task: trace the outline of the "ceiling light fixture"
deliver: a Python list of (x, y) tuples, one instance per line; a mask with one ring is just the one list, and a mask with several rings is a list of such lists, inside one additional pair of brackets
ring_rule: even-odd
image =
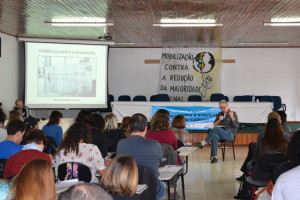
[(287, 45), (290, 43), (286, 42), (240, 42), (237, 44), (242, 45), (271, 45), (269, 46), (276, 45)]
[(153, 26), (168, 27), (208, 27), (223, 26), (223, 24), (221, 23), (159, 23), (157, 24), (153, 24)]
[(116, 42), (115, 45), (135, 45), (135, 43), (131, 42), (126, 43), (124, 42)]
[(300, 22), (266, 22), (265, 21), (264, 26), (300, 26)]
[(42, 42), (55, 43), (59, 43), (76, 44), (91, 44), (108, 45), (114, 45), (115, 43), (115, 42), (111, 40), (111, 41), (88, 40), (75, 40), (61, 39), (57, 39), (39, 38), (26, 38), (20, 37), (19, 36), (18, 41), (31, 42)]
[(111, 26), (115, 25), (113, 23), (97, 22), (45, 22), (45, 24), (46, 24), (54, 26), (93, 26), (102, 27)]

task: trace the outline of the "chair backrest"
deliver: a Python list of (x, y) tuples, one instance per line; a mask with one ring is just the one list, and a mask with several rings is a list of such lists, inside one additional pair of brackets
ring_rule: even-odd
[(250, 95), (245, 95), (241, 96), (241, 101), (244, 102), (252, 102), (252, 97), (254, 96)]
[(169, 95), (167, 94), (157, 94), (154, 99), (154, 101), (156, 101), (165, 102), (170, 101)]
[(271, 152), (273, 153), (268, 153), (261, 155), (258, 159), (257, 164), (259, 169), (264, 172), (272, 172), (273, 168), (280, 163), (287, 161), (286, 157), (280, 152)]
[(147, 98), (145, 96), (141, 95), (138, 95), (134, 97), (133, 100), (134, 101), (147, 101)]
[(108, 96), (108, 101), (109, 103), (114, 101), (114, 96), (110, 94)]
[(156, 95), (152, 95), (151, 97), (150, 95), (150, 101), (155, 101)]
[(264, 102), (273, 102), (273, 100), (272, 96), (265, 95), (261, 97), (261, 101)]
[(241, 101), (241, 97), (243, 96), (234, 96), (234, 97), (233, 101), (236, 102), (240, 102)]
[(218, 102), (222, 100), (225, 100), (224, 95), (220, 93), (213, 93), (212, 95), (211, 93), (210, 100), (212, 102)]
[(90, 182), (92, 178), (92, 175), (90, 170), (89, 167), (83, 164), (76, 162), (66, 162), (68, 163), (63, 163), (58, 166), (58, 178), (60, 181), (74, 179), (78, 179), (79, 181)]
[(202, 102), (202, 97), (199, 95), (192, 95), (188, 97), (188, 101), (191, 102)]
[(149, 187), (141, 194), (141, 199), (144, 200), (152, 200), (156, 199), (157, 184), (157, 180), (154, 176), (152, 172), (148, 167), (144, 166), (138, 165), (138, 171), (139, 177), (138, 184), (145, 184)]
[(184, 147), (184, 143), (182, 141), (178, 140), (177, 141), (177, 147), (178, 149), (182, 147)]
[(273, 101), (274, 105), (274, 110), (277, 111), (282, 108), (282, 101), (280, 96), (272, 96)]
[(228, 103), (229, 101), (229, 100), (228, 96), (224, 96), (224, 98)]
[(4, 178), (3, 177), (3, 174), (5, 166), (7, 159), (0, 159), (0, 179)]
[(162, 151), (163, 157), (167, 159), (166, 164), (171, 165), (176, 165), (177, 163), (177, 154), (174, 150), (172, 146), (167, 144), (161, 143), (160, 143)]
[(131, 97), (128, 95), (122, 95), (118, 97), (118, 101), (131, 101)]
[(45, 153), (54, 155), (55, 154), (57, 149), (57, 145), (55, 140), (54, 138), (50, 136), (46, 136), (48, 140), (47, 143), (46, 148), (43, 152)]

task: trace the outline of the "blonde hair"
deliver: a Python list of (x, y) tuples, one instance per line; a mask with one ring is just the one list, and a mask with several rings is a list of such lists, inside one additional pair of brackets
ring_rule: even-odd
[(136, 162), (131, 156), (124, 155), (120, 155), (116, 157), (115, 157), (107, 168), (101, 179), (100, 183), (102, 188), (111, 193), (122, 195), (126, 195), (131, 196), (136, 192), (138, 184), (138, 170)]
[(14, 200), (57, 200), (57, 198), (54, 180), (51, 163), (46, 160), (42, 159), (35, 159), (24, 165), (20, 172), (14, 177), (13, 182), (10, 193), (10, 197)]
[(108, 131), (111, 130), (118, 129), (117, 116), (116, 118), (115, 114), (111, 113), (108, 113), (104, 116), (105, 124), (104, 130)]
[(23, 119), (22, 115), (19, 111), (15, 110), (13, 110), (9, 112), (9, 116), (8, 123), (7, 124), (16, 119), (18, 119), (22, 121), (23, 121)]

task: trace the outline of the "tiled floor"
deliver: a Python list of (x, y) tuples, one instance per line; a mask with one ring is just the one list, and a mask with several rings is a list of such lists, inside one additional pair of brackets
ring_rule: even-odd
[[(209, 159), (210, 151), (210, 147), (205, 147), (202, 149), (198, 149), (189, 156), (189, 168), (188, 172), (184, 178), (185, 182), (185, 186), (186, 200), (228, 200), (233, 199), (233, 196), (235, 196), (238, 190), (240, 182), (239, 182), (234, 179), (242, 174), (240, 168), (247, 154), (248, 148), (246, 147), (236, 147), (236, 160), (233, 160), (232, 149), (226, 149), (226, 157), (224, 163), (222, 160), (221, 149), (219, 149), (218, 156), (218, 162), (214, 164), (211, 164)], [(182, 198), (181, 182), (179, 179), (177, 187), (177, 191)]]

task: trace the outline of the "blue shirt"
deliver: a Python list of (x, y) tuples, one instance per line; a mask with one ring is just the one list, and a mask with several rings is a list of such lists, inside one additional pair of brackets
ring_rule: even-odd
[(47, 135), (45, 136), (49, 136), (52, 137), (55, 141), (58, 148), (62, 140), (63, 132), (62, 128), (59, 126), (55, 124), (52, 125), (44, 125), (42, 129), (42, 131)]
[(23, 147), (22, 145), (17, 144), (12, 141), (4, 141), (0, 143), (0, 159), (7, 159), (11, 156), (21, 151)]

